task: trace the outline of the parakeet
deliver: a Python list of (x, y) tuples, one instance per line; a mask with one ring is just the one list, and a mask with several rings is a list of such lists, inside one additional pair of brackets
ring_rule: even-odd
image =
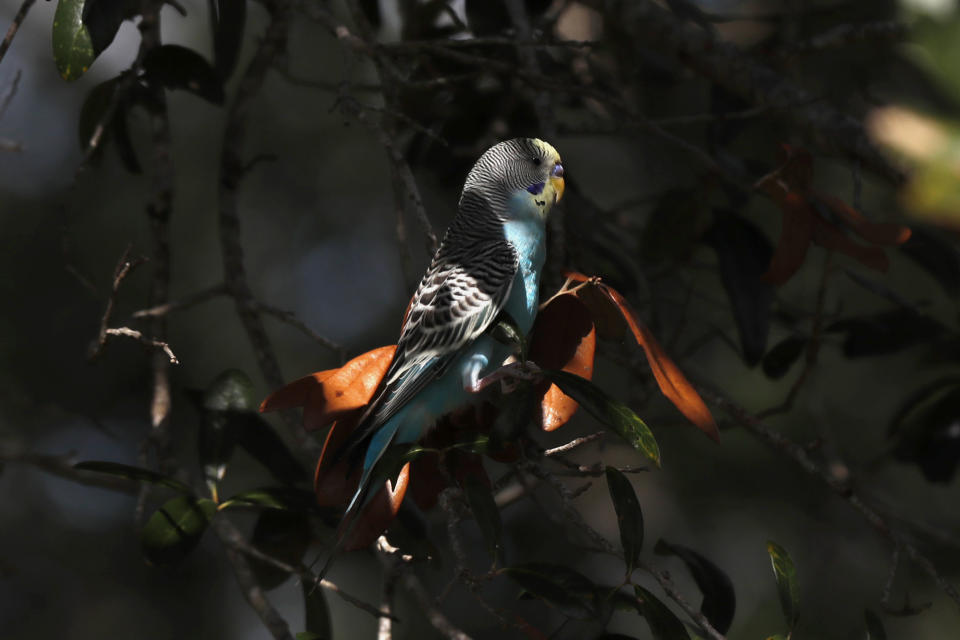
[(558, 151), (540, 139), (518, 138), (499, 143), (485, 152), (468, 173), (459, 202), (458, 211), (411, 300), (392, 363), (348, 442), (341, 449), (341, 455), (354, 455), (363, 450), (361, 480), (342, 521), (341, 532), (369, 496), (374, 467), (391, 444), (414, 443), (442, 417), (474, 401), (478, 380), (500, 367), (511, 354), (512, 348), (494, 339), (487, 331), (502, 312), (506, 312), (524, 335), (530, 331), (538, 308), (538, 289), (545, 258), (546, 217), (564, 192), (564, 171)]

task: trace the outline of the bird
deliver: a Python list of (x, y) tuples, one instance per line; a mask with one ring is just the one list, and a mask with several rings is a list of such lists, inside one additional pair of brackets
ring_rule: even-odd
[(458, 210), (410, 302), (392, 362), (352, 434), (338, 451), (338, 458), (345, 455), (362, 462), (361, 480), (342, 518), (337, 537), (341, 543), (352, 520), (372, 496), (371, 487), (377, 465), (391, 445), (415, 443), (442, 417), (475, 402), (484, 377), (501, 367), (513, 353), (512, 347), (491, 335), (489, 331), (504, 314), (524, 336), (530, 332), (537, 312), (540, 279), (546, 256), (546, 219), (565, 191), (564, 170), (559, 153), (551, 144), (537, 138), (516, 138), (497, 143), (482, 154), (467, 175), (459, 200)]

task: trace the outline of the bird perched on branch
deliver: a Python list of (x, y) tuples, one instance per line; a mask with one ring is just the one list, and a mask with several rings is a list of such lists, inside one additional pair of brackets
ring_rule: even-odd
[(530, 331), (538, 308), (538, 289), (545, 256), (546, 216), (564, 192), (564, 171), (558, 151), (540, 139), (518, 138), (499, 143), (485, 152), (469, 172), (459, 201), (458, 212), (411, 300), (392, 363), (358, 424), (337, 455), (363, 458), (361, 480), (340, 525), (340, 541), (345, 536), (353, 518), (369, 498), (377, 464), (391, 445), (417, 442), (441, 417), (472, 403), (484, 376), (498, 369), (512, 353), (511, 347), (493, 338), (488, 331), (504, 312), (524, 336)]

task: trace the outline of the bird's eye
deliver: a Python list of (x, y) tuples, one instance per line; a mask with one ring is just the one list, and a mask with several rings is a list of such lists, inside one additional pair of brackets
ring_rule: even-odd
[(542, 162), (541, 158), (537, 157), (533, 157), (531, 160), (535, 167), (536, 166), (540, 166)]

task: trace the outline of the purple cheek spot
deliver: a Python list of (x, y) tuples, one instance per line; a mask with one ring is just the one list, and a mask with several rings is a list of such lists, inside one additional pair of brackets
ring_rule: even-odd
[(529, 186), (525, 189), (529, 192), (534, 195), (538, 195), (542, 193), (545, 186), (545, 182), (540, 182)]
[(564, 177), (564, 170), (561, 164), (557, 163), (552, 171), (552, 175), (556, 177)]

